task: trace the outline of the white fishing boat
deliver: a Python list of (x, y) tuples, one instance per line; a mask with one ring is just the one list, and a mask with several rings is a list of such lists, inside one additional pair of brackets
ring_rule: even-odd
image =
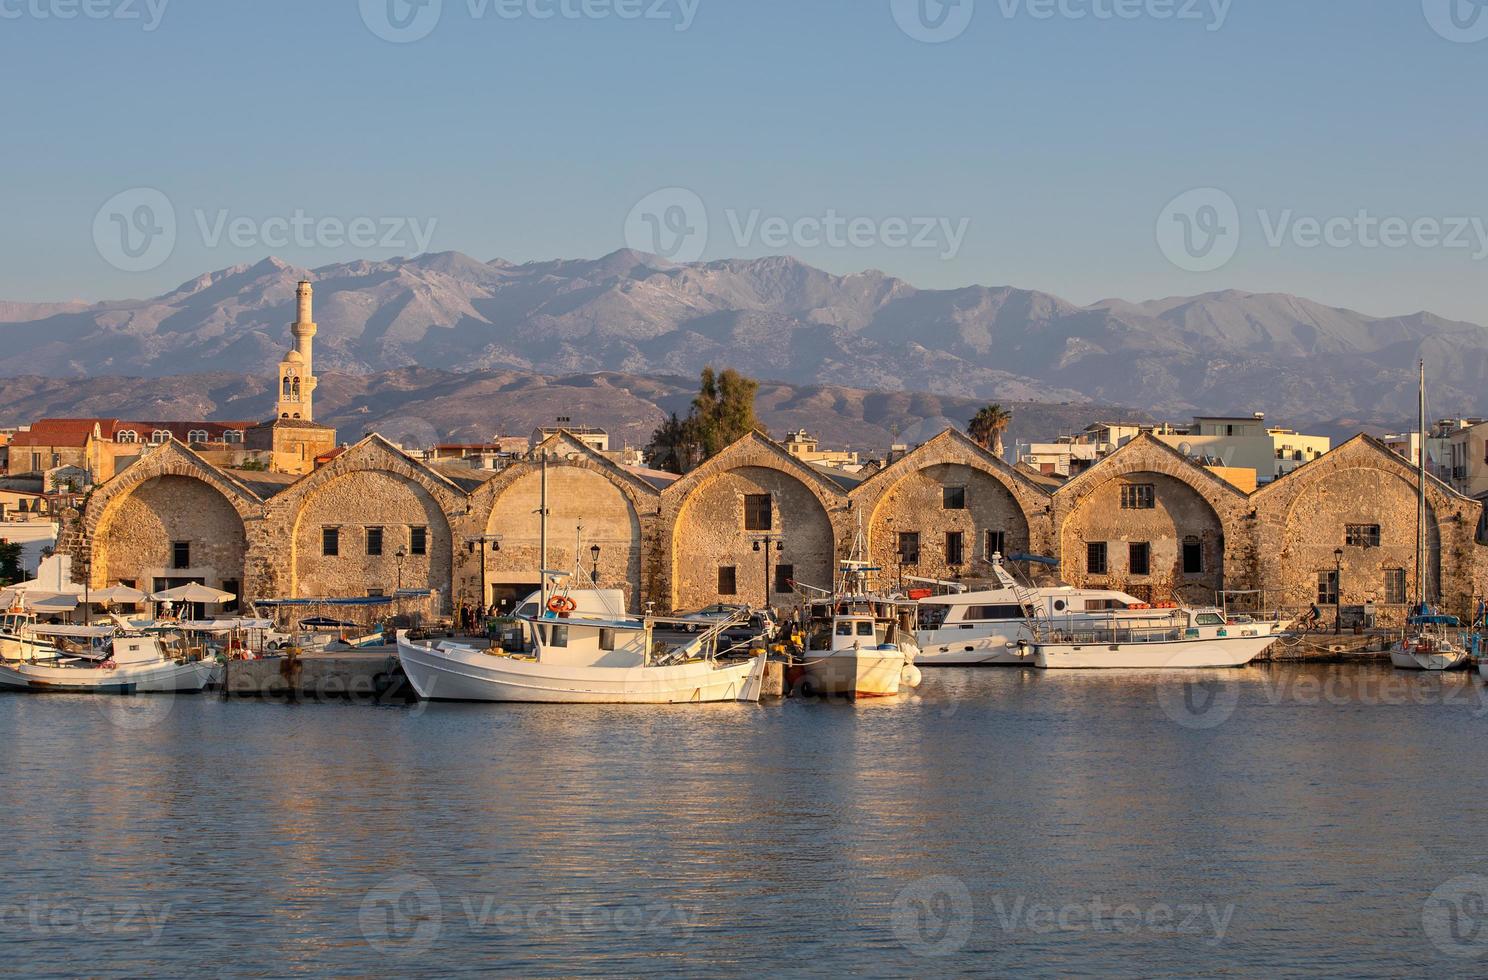
[(1041, 638), (1025, 647), (1035, 666), (1046, 669), (1185, 669), (1239, 667), (1250, 663), (1283, 635), (1283, 624), (1278, 621), (1264, 621), (1245, 616), (1227, 616), (1219, 608), (1187, 608), (1155, 609), (1142, 621), (1123, 618), (1077, 624), (1067, 629), (1041, 630)]
[(41, 660), (0, 663), (0, 688), (35, 692), (152, 693), (200, 690), (220, 677), (220, 665), (213, 659), (187, 659), (168, 655), (158, 637), (113, 627), (70, 626), (38, 628), (39, 635), (49, 634), (87, 643), (87, 651), (77, 655), (64, 655)]
[(818, 597), (808, 601), (805, 610), (805, 637), (799, 665), (801, 669), (800, 690), (805, 696), (859, 698), (888, 697), (918, 686), (922, 676), (915, 664), (919, 650), (914, 637), (915, 602), (901, 598), (877, 594), (871, 587), (871, 578), (882, 570), (860, 559), (865, 552), (863, 533), (860, 526), (850, 559), (840, 563), (838, 580), (832, 593), (797, 585)]
[[(547, 570), (547, 459), (544, 455), (541, 475), (539, 552), (544, 564), (539, 592), (520, 606), (516, 618), (521, 627), (506, 644), (488, 649), (457, 642), (414, 642), (405, 630), (397, 633), (398, 657), (417, 695), (428, 700), (588, 704), (659, 704), (758, 701), (762, 693), (766, 658), (764, 653), (736, 663), (719, 660), (719, 637), (748, 611), (723, 618), (676, 649), (655, 640), (656, 625), (685, 625), (683, 620), (626, 616), (623, 593), (612, 590), (573, 590), (564, 585), (568, 580), (588, 577)], [(584, 553), (576, 531), (575, 557)]]
[(677, 625), (681, 620), (625, 617), (604, 611), (622, 600), (619, 593), (559, 590), (549, 599), (523, 604), (535, 612), (518, 617), (522, 624), (521, 641), (506, 648), (486, 649), (458, 642), (421, 643), (410, 640), (405, 630), (397, 633), (398, 656), (414, 690), (426, 700), (590, 704), (677, 704), (760, 700), (766, 659), (763, 653), (744, 661), (726, 662), (717, 658), (718, 638), (740, 620), (731, 616), (672, 650), (659, 645), (653, 633), (657, 625)]
[(1422, 439), (1417, 455), (1417, 500), (1415, 605), (1407, 621), (1407, 630), (1402, 642), (1391, 650), (1391, 664), (1398, 669), (1432, 671), (1442, 671), (1468, 668), (1472, 661), (1471, 637), (1461, 630), (1457, 618), (1437, 612), (1428, 601), (1428, 579), (1426, 573), (1428, 557), (1427, 532), (1425, 419), (1426, 415), (1424, 359), (1419, 364), (1418, 427)]

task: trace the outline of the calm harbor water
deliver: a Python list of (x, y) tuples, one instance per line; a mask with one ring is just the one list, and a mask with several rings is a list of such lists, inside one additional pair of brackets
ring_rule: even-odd
[(0, 885), (1, 969), (32, 975), (152, 975), (449, 974), (504, 968), (518, 975), (845, 973), (876, 976), (954, 973), (1384, 975), (1488, 971), (1488, 847), (1479, 825), (1488, 778), (1476, 752), (1488, 712), (1488, 690), (1475, 675), (1408, 676), (1377, 668), (1272, 666), (1194, 676), (930, 670), (919, 693), (897, 701), (856, 705), (796, 703), (668, 709), (228, 703), (207, 695), (153, 701), (17, 695), (0, 697), (8, 860)]

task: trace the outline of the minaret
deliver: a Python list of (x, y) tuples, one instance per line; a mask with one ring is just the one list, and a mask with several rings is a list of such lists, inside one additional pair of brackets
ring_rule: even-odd
[(318, 381), (313, 374), (313, 339), (317, 331), (317, 326), (313, 319), (313, 289), (309, 281), (300, 281), (297, 290), (297, 319), (291, 326), (295, 346), (280, 363), (278, 408), (276, 414), (279, 419), (313, 421), (313, 392)]

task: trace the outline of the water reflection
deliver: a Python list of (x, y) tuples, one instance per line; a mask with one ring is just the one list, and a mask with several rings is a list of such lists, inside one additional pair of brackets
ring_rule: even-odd
[(1484, 725), (1484, 686), (1472, 675), (1402, 675), (1374, 668), (1273, 666), (1191, 675), (933, 669), (913, 697), (854, 705), (786, 704), (665, 709), (432, 705), (403, 709), (179, 699), (156, 725), (124, 731), (83, 697), (0, 697), (0, 730), (9, 764), (0, 817), (11, 830), (12, 858), (0, 905), (55, 910), (82, 901), (107, 904), (116, 927), (126, 905), (168, 910), (162, 942), (138, 931), (65, 932), (8, 911), (0, 927), (26, 972), (131, 973), (225, 970), (437, 973), (496, 966), (527, 974), (754, 973), (821, 965), (879, 975), (947, 970), (1172, 973), (1305, 969), (1380, 975), (1450, 967), (1443, 944), (1474, 906), (1470, 874), (1488, 874), (1472, 822), (1486, 782), (1466, 752)]

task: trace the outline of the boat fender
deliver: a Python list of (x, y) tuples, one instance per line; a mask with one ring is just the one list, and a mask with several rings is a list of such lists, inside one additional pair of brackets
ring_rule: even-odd
[(901, 674), (901, 685), (911, 688), (917, 688), (921, 682), (922, 678), (921, 670), (913, 664), (906, 663), (903, 667)]
[(117, 664), (113, 659), (103, 661), (100, 665), (100, 667), (105, 670), (113, 670), (117, 668)]

